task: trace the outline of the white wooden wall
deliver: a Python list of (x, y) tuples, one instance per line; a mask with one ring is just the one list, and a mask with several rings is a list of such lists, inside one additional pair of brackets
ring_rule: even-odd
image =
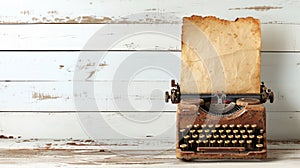
[(179, 79), (181, 43), (181, 21), (183, 16), (200, 15), (213, 15), (221, 18), (233, 20), (238, 17), (252, 16), (260, 19), (262, 24), (262, 36), (261, 77), (269, 87), (274, 90), (276, 97), (275, 104), (267, 104), (268, 139), (281, 140), (300, 139), (300, 103), (299, 99), (300, 91), (300, 17), (299, 13), (300, 5), (300, 0), (254, 0), (250, 1), (238, 0), (211, 1), (199, 0), (173, 1), (161, 0), (140, 0), (136, 1), (128, 0), (109, 0), (105, 1), (95, 0), (46, 0), (42, 1), (32, 0), (23, 1), (19, 0), (12, 0), (1, 3), (0, 9), (0, 135), (20, 136), (24, 138), (48, 138), (53, 139), (62, 138), (85, 139), (90, 138), (115, 140), (120, 139), (138, 139), (167, 140), (174, 143), (175, 137), (175, 105), (164, 104), (164, 91), (169, 90), (171, 78)]

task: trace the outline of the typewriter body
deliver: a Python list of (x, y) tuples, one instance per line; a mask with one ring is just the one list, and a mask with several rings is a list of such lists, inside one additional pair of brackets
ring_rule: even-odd
[(173, 104), (178, 104), (177, 112), (176, 145), (176, 158), (185, 160), (198, 159), (265, 159), (267, 155), (266, 128), (266, 112), (263, 104), (268, 100), (272, 103), (274, 98), (274, 93), (263, 84), (262, 82), (260, 88), (260, 94), (227, 94), (223, 92), (219, 92), (211, 94), (181, 94), (179, 84), (172, 80), (171, 83), (171, 93), (167, 92), (166, 91), (165, 98), (166, 103), (170, 99)]

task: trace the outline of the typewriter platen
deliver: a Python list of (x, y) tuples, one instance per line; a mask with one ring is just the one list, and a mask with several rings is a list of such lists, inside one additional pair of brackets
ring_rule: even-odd
[(178, 104), (177, 112), (176, 149), (176, 154), (177, 158), (186, 160), (197, 159), (265, 159), (267, 155), (266, 130), (266, 112), (263, 104), (268, 100), (272, 103), (274, 98), (274, 93), (263, 84), (262, 82), (260, 88), (260, 94), (225, 94), (224, 92), (220, 92), (212, 94), (181, 94), (179, 84), (172, 80), (171, 83), (171, 93), (167, 92), (166, 91), (165, 98), (166, 103), (170, 99), (173, 104)]

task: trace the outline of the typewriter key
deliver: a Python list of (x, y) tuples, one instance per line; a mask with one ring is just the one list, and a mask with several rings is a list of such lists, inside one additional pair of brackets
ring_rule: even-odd
[(212, 137), (212, 135), (207, 135), (206, 137), (207, 139), (211, 139)]
[(200, 129), (196, 131), (200, 134), (204, 132), (202, 131), (204, 130)]
[(254, 139), (255, 137), (255, 135), (249, 135), (250, 140), (251, 139)]
[(211, 131), (214, 135), (217, 131), (218, 130), (211, 130)]
[(240, 130), (240, 133), (243, 134), (247, 131), (244, 130)]
[(225, 139), (226, 137), (225, 133), (224, 135), (223, 133), (221, 136), (222, 139)]
[(248, 135), (242, 135), (243, 140), (244, 139), (247, 139), (248, 137)]
[(186, 144), (181, 144), (180, 146), (181, 150), (186, 151), (188, 147), (188, 145)]
[(202, 145), (202, 140), (196, 140), (196, 144), (198, 148), (199, 147)]
[(229, 139), (233, 139), (235, 137), (233, 135), (229, 135), (227, 136)]
[(206, 124), (202, 124), (201, 127), (203, 129), (207, 127), (207, 125)]
[(225, 140), (224, 142), (224, 146), (227, 147), (229, 146), (230, 142), (230, 140)]
[(223, 146), (223, 140), (218, 140), (217, 142), (219, 145), (219, 147)]
[(244, 127), (245, 129), (246, 127), (246, 131), (250, 126), (249, 124), (245, 124)]
[(262, 150), (263, 146), (263, 144), (256, 144), (256, 148), (259, 150)]
[(244, 146), (245, 141), (243, 140), (239, 140), (239, 142), (238, 140), (239, 144), (241, 147)]
[(186, 126), (186, 128), (190, 129), (194, 126), (190, 124)]
[(235, 126), (234, 124), (230, 124), (229, 126), (232, 130)]
[(236, 134), (240, 131), (237, 130), (233, 130), (233, 133)]
[(216, 124), (215, 127), (216, 128), (220, 128), (222, 126), (220, 124)]
[(207, 134), (211, 131), (208, 129), (204, 130), (205, 133)]
[(195, 141), (193, 140), (189, 140), (188, 142), (190, 150), (196, 149), (195, 148)]
[(215, 126), (213, 124), (209, 124), (208, 127), (209, 128), (213, 128)]
[(223, 124), (222, 126), (224, 129), (228, 127), (228, 124)]
[(210, 146), (213, 147), (215, 146), (216, 140), (210, 140)]
[(184, 142), (187, 143), (190, 137), (189, 135), (186, 135), (182, 138), (184, 138)]
[(242, 126), (242, 124), (237, 124), (236, 126), (239, 130)]
[(263, 138), (263, 136), (262, 135), (258, 135), (257, 137), (258, 141), (258, 143), (261, 143)]
[(234, 147), (236, 147), (237, 141), (238, 140), (233, 140), (231, 141)]
[(195, 124), (194, 127), (196, 129), (197, 129), (201, 126), (199, 124)]
[(224, 130), (218, 130), (218, 131), (220, 134), (224, 132)]
[(198, 138), (198, 134), (193, 134), (192, 137), (193, 139), (197, 139)]
[(248, 134), (252, 134), (253, 132), (253, 130), (247, 130)]
[(248, 140), (246, 141), (247, 147), (247, 149), (252, 149), (252, 140)]
[(210, 141), (207, 140), (203, 140), (203, 143), (206, 148), (208, 146), (208, 142)]
[(213, 135), (213, 137), (214, 139), (218, 139), (219, 137), (219, 135), (215, 134), (217, 135)]
[(227, 129), (226, 132), (228, 134), (232, 131), (229, 129)]
[(241, 135), (238, 134), (236, 135), (235, 136), (236, 139), (240, 139)]
[(199, 134), (199, 139), (204, 139), (205, 137), (205, 135), (203, 134)]
[(189, 131), (192, 135), (193, 134), (197, 131), (193, 129)]

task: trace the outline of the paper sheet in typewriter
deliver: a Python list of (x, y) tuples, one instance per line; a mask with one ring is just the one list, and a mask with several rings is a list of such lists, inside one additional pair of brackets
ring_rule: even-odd
[(223, 20), (210, 16), (208, 17), (194, 16), (183, 18), (182, 37), (182, 52), (181, 87), (181, 93), (185, 94), (198, 93), (215, 93), (218, 91), (223, 91), (228, 94), (253, 94), (260, 93), (260, 58), (261, 38), (260, 21), (251, 17), (237, 19), (234, 21)]

